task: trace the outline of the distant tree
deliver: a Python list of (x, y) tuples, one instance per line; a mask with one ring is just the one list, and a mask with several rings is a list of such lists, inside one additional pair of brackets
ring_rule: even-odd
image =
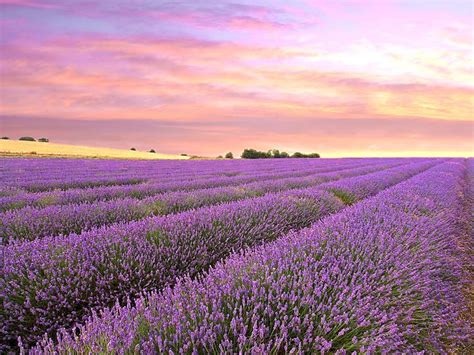
[(40, 138), (39, 137), (38, 142), (49, 142), (49, 139), (47, 138)]
[(136, 151), (136, 148), (133, 147), (129, 149), (132, 151)]
[(184, 153), (179, 154), (182, 156), (188, 156), (188, 154)]
[[(276, 158), (290, 158), (289, 154), (286, 152), (281, 152), (277, 149), (270, 150), (266, 152), (258, 151), (254, 149), (245, 149), (241, 155), (242, 159), (253, 159)], [(321, 156), (317, 153), (306, 154), (299, 152), (295, 152), (291, 157), (292, 158), (318, 158)]]
[(267, 152), (258, 151), (254, 149), (244, 149), (243, 153), (241, 154), (241, 158), (246, 159), (260, 159), (271, 158), (271, 151)]
[(226, 159), (233, 159), (234, 157), (233, 158), (233, 153), (232, 152), (228, 152), (225, 156)]
[(153, 149), (149, 150), (150, 153), (155, 153), (157, 152)]
[(223, 159), (223, 157), (224, 156), (220, 155), (215, 158), (219, 159)]
[(257, 159), (258, 152), (254, 149), (244, 149), (244, 150), (241, 155), (241, 158), (246, 159)]
[(277, 149), (273, 149), (271, 153), (272, 153), (272, 157), (275, 158), (282, 158), (280, 151)]
[(320, 155), (317, 153), (304, 154), (299, 152), (295, 152), (292, 156), (292, 158), (320, 158)]
[(24, 137), (20, 137), (19, 140), (22, 141), (36, 141), (33, 137), (25, 136)]
[(4, 137), (1, 137), (1, 139), (5, 140), (9, 140), (10, 138), (6, 136), (2, 136)]

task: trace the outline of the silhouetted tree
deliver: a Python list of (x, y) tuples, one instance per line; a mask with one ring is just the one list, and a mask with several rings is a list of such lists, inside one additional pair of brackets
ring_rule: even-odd
[[(281, 152), (277, 149), (270, 150), (266, 152), (258, 151), (254, 149), (244, 149), (244, 150), (241, 156), (244, 159), (253, 159), (276, 158), (290, 158), (289, 154), (286, 152)], [(292, 158), (318, 158), (321, 156), (317, 153), (304, 154), (300, 152), (295, 152), (291, 157)]]
[(49, 142), (49, 139), (47, 138), (40, 138), (39, 137), (38, 142)]
[(1, 139), (5, 140), (9, 140), (10, 138), (6, 136), (2, 136), (4, 137), (1, 137)]
[(149, 150), (150, 153), (155, 153), (157, 152), (153, 149)]
[(132, 151), (136, 151), (136, 148), (133, 147), (129, 149)]
[(25, 136), (24, 137), (20, 137), (19, 140), (22, 141), (36, 141), (33, 137)]
[[(253, 159), (276, 158), (290, 158), (289, 154), (286, 152), (281, 152), (277, 149), (270, 150), (266, 152), (258, 151), (254, 149), (244, 149), (243, 153), (242, 153), (241, 157), (245, 159)], [(312, 153), (306, 154), (299, 152), (295, 152), (291, 157), (292, 158), (318, 158), (321, 156), (317, 153)]]
[(272, 152), (272, 157), (275, 158), (281, 158), (281, 155), (279, 150), (277, 149), (273, 149)]
[(300, 152), (295, 152), (292, 156), (292, 158), (320, 158), (320, 155), (317, 153), (304, 154)]
[(225, 156), (226, 159), (233, 159), (233, 153), (232, 152), (228, 152)]

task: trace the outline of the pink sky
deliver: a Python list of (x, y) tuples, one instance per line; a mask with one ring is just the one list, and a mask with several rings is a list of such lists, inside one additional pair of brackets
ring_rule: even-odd
[(53, 142), (123, 148), (154, 149), (166, 153), (184, 153), (214, 156), (231, 151), (237, 154), (247, 147), (293, 151), (318, 152), (324, 156), (474, 155), (473, 88), (473, 9), (470, 0), (356, 1), (240, 1), (106, 1), (0, 0), (1, 57), (0, 134), (15, 137), (23, 135), (46, 136)]

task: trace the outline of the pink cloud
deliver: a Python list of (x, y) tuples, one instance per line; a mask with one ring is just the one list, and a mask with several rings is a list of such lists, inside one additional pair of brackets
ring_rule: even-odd
[(23, 0), (0, 0), (0, 5), (7, 6), (25, 7), (27, 8), (48, 9), (56, 9), (61, 8), (63, 7), (58, 4), (53, 3), (51, 2), (45, 1)]

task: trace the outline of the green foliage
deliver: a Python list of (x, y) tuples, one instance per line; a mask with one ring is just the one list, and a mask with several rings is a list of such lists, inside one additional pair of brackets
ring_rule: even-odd
[(246, 159), (259, 159), (272, 158), (271, 153), (267, 152), (258, 151), (254, 149), (244, 149), (243, 153), (241, 154), (241, 158)]
[[(244, 149), (244, 150), (241, 156), (244, 159), (254, 159), (277, 158), (291, 158), (287, 152), (281, 152), (277, 149), (269, 150), (268, 152), (258, 151), (254, 149)], [(320, 155), (317, 153), (312, 153), (306, 154), (299, 152), (295, 152), (291, 157), (292, 158), (320, 158)]]
[(295, 158), (320, 158), (320, 155), (317, 153), (313, 153), (305, 154), (300, 152), (296, 152), (290, 157)]
[(272, 153), (273, 158), (281, 158), (281, 155), (279, 150), (278, 149), (274, 149), (273, 148)]
[(172, 242), (170, 236), (166, 234), (163, 230), (158, 229), (156, 230), (147, 232), (146, 237), (145, 237), (148, 242), (154, 244), (159, 247), (168, 247), (168, 248), (172, 246)]
[(225, 156), (226, 159), (233, 159), (234, 157), (233, 158), (233, 153), (232, 152), (228, 152)]
[(342, 190), (334, 189), (329, 190), (346, 205), (352, 205), (355, 201), (355, 197), (351, 194)]

